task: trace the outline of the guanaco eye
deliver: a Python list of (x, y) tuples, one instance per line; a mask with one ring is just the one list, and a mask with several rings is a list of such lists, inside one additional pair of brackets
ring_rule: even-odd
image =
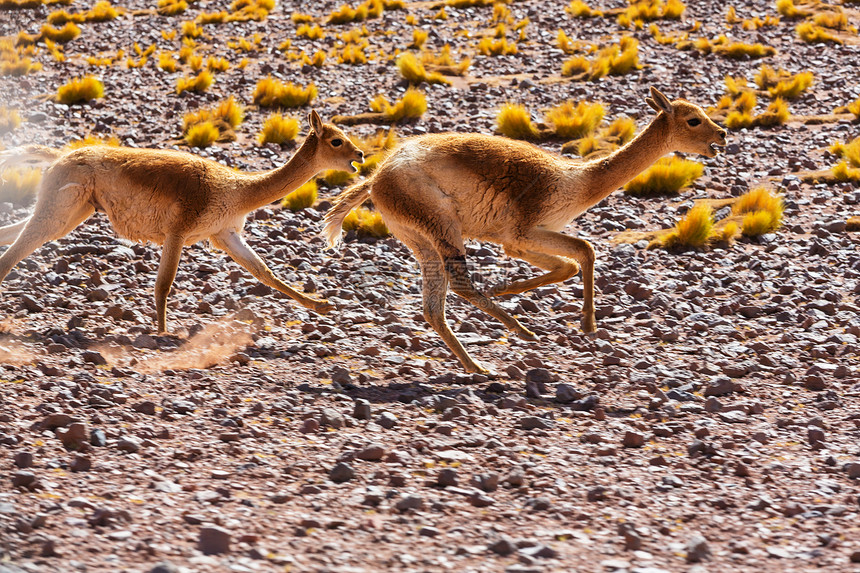
[(331, 140), (331, 142), (330, 142), (333, 147), (339, 147), (343, 144), (343, 140), (339, 138), (338, 138)]
[(692, 118), (687, 121), (688, 125), (691, 127), (695, 127), (701, 124), (701, 120), (697, 118)]

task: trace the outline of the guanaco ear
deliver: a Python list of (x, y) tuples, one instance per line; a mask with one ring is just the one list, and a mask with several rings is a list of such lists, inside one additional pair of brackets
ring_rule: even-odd
[(308, 116), (308, 120), (314, 132), (320, 135), (323, 133), (323, 123), (321, 118), (318, 113), (313, 109)]
[(650, 91), (651, 97), (646, 98), (646, 103), (658, 112), (662, 111), (668, 114), (672, 114), (672, 108), (671, 103), (667, 97), (655, 87), (651, 86)]

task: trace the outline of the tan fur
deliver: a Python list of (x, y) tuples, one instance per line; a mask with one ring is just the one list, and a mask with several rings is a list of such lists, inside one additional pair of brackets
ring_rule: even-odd
[[(589, 242), (560, 233), (565, 226), (671, 150), (715, 156), (713, 145), (726, 145), (726, 132), (709, 119), (701, 108), (683, 100), (672, 102), (653, 87), (647, 103), (659, 112), (655, 120), (632, 141), (609, 156), (589, 162), (570, 161), (527, 143), (478, 134), (433, 134), (408, 139), (392, 153), (369, 179), (345, 191), (326, 215), (323, 234), (332, 247), (339, 241), (343, 220), (351, 209), (370, 197), (394, 235), (401, 239), (415, 254), (422, 269), (425, 317), (469, 372), (486, 371), (470, 357), (445, 320), (445, 296), (448, 287), (528, 340), (537, 337), (491, 300), (491, 296), (519, 293), (573, 277), (582, 268), (584, 291), (582, 328), (587, 332), (594, 331), (594, 250)], [(545, 275), (492, 288), (486, 295), (475, 290), (466, 267), (464, 239), (473, 238), (502, 244), (506, 253), (548, 271)]]
[(332, 308), (327, 302), (306, 297), (279, 280), (241, 237), (246, 214), (281, 198), (325, 169), (356, 170), (352, 161), (361, 162), (364, 156), (340, 129), (321, 120), (315, 111), (309, 115), (312, 130), (296, 154), (281, 168), (259, 173), (237, 172), (216, 162), (183, 152), (103, 146), (90, 146), (67, 152), (34, 146), (0, 155), (0, 167), (16, 162), (16, 158), (31, 164), (50, 163), (40, 185), (32, 218), (0, 229), (0, 244), (13, 244), (0, 258), (0, 282), (17, 263), (43, 244), (66, 235), (97, 210), (104, 211), (119, 236), (137, 241), (147, 241), (164, 245), (155, 290), (158, 332), (166, 331), (166, 299), (177, 270), (182, 247), (208, 238), (215, 247), (223, 250), (264, 284), (281, 291), (308, 308), (324, 313)]

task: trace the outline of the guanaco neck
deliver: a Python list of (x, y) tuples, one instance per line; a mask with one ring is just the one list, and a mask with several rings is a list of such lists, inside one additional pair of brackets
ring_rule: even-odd
[[(649, 125), (632, 140), (605, 158), (594, 160), (585, 164), (584, 169), (587, 176), (583, 187), (584, 201), (588, 207), (595, 205), (650, 166), (660, 158), (672, 150), (669, 138), (669, 122), (664, 112), (660, 113)], [(580, 163), (580, 169), (584, 168)]]
[(282, 166), (272, 170), (251, 175), (244, 183), (240, 193), (240, 206), (244, 212), (251, 212), (280, 199), (306, 182), (320, 171), (316, 161), (318, 138), (314, 136), (308, 136), (294, 155)]

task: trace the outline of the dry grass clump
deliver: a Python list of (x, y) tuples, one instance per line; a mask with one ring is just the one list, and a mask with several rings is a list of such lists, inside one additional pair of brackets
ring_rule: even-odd
[(55, 25), (61, 25), (70, 22), (78, 23), (93, 22), (103, 22), (115, 19), (119, 16), (121, 12), (114, 8), (108, 0), (101, 0), (94, 5), (89, 11), (82, 13), (70, 13), (65, 10), (58, 10), (50, 13), (47, 19), (48, 23)]
[(783, 124), (790, 118), (790, 114), (787, 103), (781, 98), (777, 97), (771, 102), (763, 113), (754, 116), (753, 111), (757, 104), (757, 97), (753, 91), (742, 91), (733, 102), (729, 96), (725, 96), (718, 106), (719, 109), (729, 109), (725, 122), (727, 129), (736, 130), (753, 127), (770, 127)]
[(705, 38), (699, 38), (694, 41), (682, 41), (677, 44), (678, 49), (685, 50), (693, 48), (705, 54), (713, 53), (731, 59), (755, 59), (776, 55), (776, 49), (771, 46), (767, 46), (759, 43), (753, 44), (748, 44), (741, 42), (731, 42), (724, 34), (712, 40)]
[(568, 100), (548, 110), (545, 115), (545, 120), (551, 125), (555, 136), (568, 139), (579, 139), (593, 132), (603, 119), (605, 111), (603, 105), (599, 103), (590, 103), (583, 101), (576, 103)]
[(782, 197), (773, 194), (765, 188), (756, 188), (741, 196), (732, 206), (732, 215), (736, 217), (742, 217), (741, 226), (741, 231), (744, 236), (754, 237), (773, 232), (781, 226), (784, 209), (784, 202)]
[(392, 104), (382, 94), (371, 100), (370, 107), (372, 111), (382, 113), (388, 121), (397, 122), (403, 119), (414, 118), (419, 118), (425, 113), (427, 108), (426, 97), (423, 93), (413, 88), (408, 88), (403, 97)]
[(848, 232), (855, 232), (860, 231), (860, 216), (853, 216), (848, 218), (846, 222), (846, 226), (845, 230)]
[(103, 137), (95, 136), (91, 134), (88, 134), (81, 139), (76, 139), (69, 142), (65, 147), (66, 150), (70, 150), (93, 146), (105, 146), (116, 147), (120, 145), (119, 139), (115, 136)]
[(477, 46), (478, 52), (483, 55), (488, 56), (510, 55), (518, 53), (518, 48), (515, 42), (510, 42), (505, 38), (495, 39), (491, 37), (484, 37), (479, 42)]
[(253, 102), (262, 107), (278, 107), (293, 108), (309, 104), (318, 95), (318, 90), (312, 82), (303, 88), (291, 82), (286, 84), (269, 76), (258, 82), (253, 93)]
[(619, 25), (626, 28), (633, 25), (638, 29), (643, 29), (644, 23), (660, 19), (675, 20), (679, 20), (686, 9), (685, 4), (679, 0), (667, 0), (664, 5), (663, 0), (629, 0), (629, 4), (622, 14), (618, 16), (617, 21)]
[(216, 142), (221, 136), (220, 131), (213, 121), (206, 121), (192, 126), (188, 130), (184, 138), (186, 143), (191, 147), (204, 148), (209, 146)]
[(382, 238), (388, 236), (390, 232), (379, 213), (363, 207), (358, 207), (349, 213), (344, 220), (343, 225), (343, 229), (348, 232), (354, 230), (359, 237), (369, 237)]
[(258, 141), (260, 145), (268, 143), (283, 144), (293, 140), (298, 136), (300, 123), (298, 119), (291, 117), (286, 117), (281, 114), (272, 114), (266, 119), (258, 136)]
[(630, 181), (624, 187), (625, 193), (635, 196), (675, 195), (703, 175), (703, 165), (697, 162), (684, 159), (674, 156), (661, 158), (653, 165)]
[(9, 108), (5, 106), (0, 106), (0, 135), (10, 132), (20, 126), (22, 119), (17, 110)]
[(795, 4), (793, 0), (776, 0), (776, 8), (778, 13), (783, 16), (790, 19), (810, 17), (811, 12), (799, 9)]
[(38, 34), (29, 34), (22, 31), (18, 33), (16, 40), (16, 44), (20, 46), (32, 45), (40, 41), (47, 39), (60, 44), (68, 43), (78, 37), (81, 33), (81, 29), (73, 22), (68, 22), (60, 28), (57, 28), (49, 24), (43, 24)]
[(413, 39), (408, 48), (421, 49), (426, 42), (429, 36), (428, 32), (424, 30), (416, 28), (417, 29), (413, 29)]
[(584, 18), (601, 17), (603, 16), (603, 12), (593, 9), (581, 0), (573, 0), (564, 10), (574, 18)]
[(344, 64), (357, 65), (366, 63), (368, 59), (365, 49), (370, 45), (365, 41), (359, 44), (353, 43), (349, 43), (343, 46), (337, 54), (338, 62)]
[(104, 96), (104, 86), (102, 82), (93, 76), (86, 76), (81, 78), (74, 78), (67, 83), (59, 87), (55, 99), (59, 103), (68, 105), (85, 102), (100, 98)]
[(428, 51), (421, 52), (421, 63), (432, 72), (437, 72), (446, 75), (451, 75), (460, 76), (464, 75), (471, 65), (471, 58), (465, 56), (459, 61), (454, 60), (451, 54), (451, 45), (445, 44), (438, 55)]
[(327, 24), (342, 24), (354, 22), (360, 22), (372, 18), (379, 18), (384, 10), (397, 10), (405, 8), (405, 3), (401, 0), (367, 0), (354, 9), (345, 4), (330, 14), (326, 21)]
[(236, 102), (233, 96), (219, 103), (215, 108), (203, 109), (185, 114), (183, 118), (183, 130), (187, 135), (194, 126), (206, 123), (213, 125), (218, 129), (218, 138), (222, 141), (231, 141), (235, 139), (234, 129), (242, 123), (244, 116), (244, 109), (242, 105)]
[(657, 245), (666, 248), (674, 248), (685, 247), (700, 248), (706, 246), (713, 235), (714, 223), (712, 206), (705, 204), (699, 204), (691, 208), (683, 218), (678, 222), (673, 230), (659, 239)]
[(0, 177), (0, 202), (9, 202), (18, 205), (29, 203), (35, 195), (41, 180), (41, 169), (14, 169), (8, 169), (3, 171)]
[(214, 82), (214, 76), (209, 70), (203, 70), (198, 75), (191, 77), (185, 76), (177, 79), (176, 93), (180, 94), (186, 91), (189, 91), (197, 93), (204, 93)]
[(33, 62), (32, 57), (36, 55), (36, 50), (32, 45), (28, 46), (16, 46), (14, 42), (11, 38), (0, 38), (0, 76), (23, 76), (42, 69), (41, 63)]
[(397, 68), (402, 76), (412, 85), (417, 85), (423, 82), (434, 84), (443, 84), (450, 85), (451, 81), (439, 72), (428, 72), (421, 61), (412, 52), (405, 52), (400, 55), (396, 61)]
[(844, 181), (860, 181), (860, 136), (848, 143), (837, 142), (830, 147), (830, 151), (842, 160), (831, 169), (832, 173), (837, 180)]
[(301, 186), (284, 197), (281, 202), (282, 206), (289, 209), (294, 212), (311, 207), (316, 203), (318, 196), (318, 186), (316, 180), (312, 179)]
[(845, 110), (849, 113), (853, 114), (857, 120), (860, 120), (860, 98), (859, 98), (853, 102), (852, 102), (845, 106)]
[(590, 61), (583, 56), (576, 56), (566, 61), (562, 67), (562, 75), (579, 80), (588, 80), (595, 81), (607, 75), (623, 75), (640, 68), (638, 57), (639, 41), (629, 36), (623, 36), (618, 44), (605, 47), (599, 51), (596, 57)]
[(327, 56), (325, 52), (321, 50), (317, 50), (312, 56), (307, 56), (304, 51), (301, 53), (302, 59), (303, 64), (310, 65), (318, 68), (322, 67), (325, 61)]
[(536, 127), (533, 125), (529, 111), (523, 105), (511, 103), (506, 103), (501, 108), (497, 116), (497, 131), (503, 135), (512, 139), (525, 140), (537, 139), (540, 134)]
[(843, 40), (832, 34), (825, 28), (808, 21), (797, 25), (795, 29), (797, 34), (804, 42), (811, 43), (829, 43), (842, 44)]
[(789, 73), (782, 69), (776, 70), (765, 64), (755, 76), (754, 80), (756, 84), (760, 89), (767, 90), (771, 98), (795, 99), (814, 83), (814, 74), (809, 71), (799, 73), (793, 76)]
[(684, 42), (688, 41), (689, 33), (684, 33), (676, 35), (664, 35), (656, 24), (651, 24), (649, 27), (649, 31), (654, 39), (661, 45), (677, 44), (680, 42)]
[(175, 16), (184, 13), (189, 7), (186, 0), (158, 0), (156, 10), (159, 15), (166, 16)]
[(320, 40), (325, 38), (325, 32), (319, 25), (315, 24), (312, 26), (308, 24), (300, 24), (296, 31), (296, 35), (300, 37), (305, 37), (311, 40)]

